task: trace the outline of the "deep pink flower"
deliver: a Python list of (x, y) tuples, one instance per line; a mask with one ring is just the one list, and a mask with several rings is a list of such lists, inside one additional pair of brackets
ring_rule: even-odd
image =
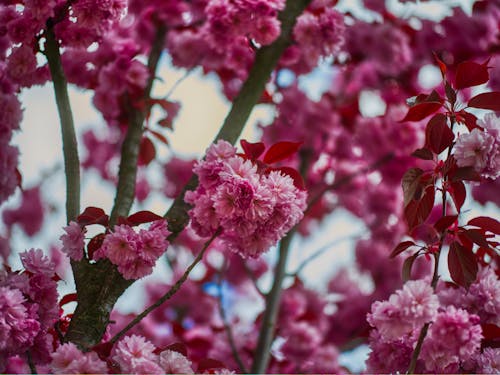
[(83, 258), (84, 243), (86, 228), (82, 228), (77, 222), (71, 221), (69, 225), (63, 228), (66, 233), (60, 236), (60, 241), (61, 239), (63, 245), (62, 250), (68, 256), (72, 259), (78, 261)]
[(30, 249), (20, 254), (21, 261), (25, 269), (30, 272), (34, 274), (42, 274), (46, 276), (52, 277), (54, 273), (55, 268), (55, 264), (44, 254), (43, 250), (39, 249)]
[(479, 129), (474, 129), (468, 134), (463, 134), (458, 137), (454, 149), (454, 154), (458, 167), (465, 167), (469, 166), (486, 178), (490, 178), (494, 179), (500, 176), (500, 147), (498, 143), (492, 135)]
[(146, 372), (142, 370), (148, 369), (149, 373), (163, 373), (162, 369), (158, 366), (158, 356), (153, 353), (155, 346), (151, 343), (141, 336), (134, 335), (125, 337), (118, 342), (112, 353), (112, 359), (116, 361), (120, 366), (121, 373), (137, 373)]
[(441, 372), (457, 372), (461, 363), (468, 360), (479, 352), (482, 336), (482, 331), (479, 317), (473, 314), (469, 314), (466, 310), (458, 309), (453, 306), (448, 306), (445, 311), (440, 312), (431, 326), (422, 348), (421, 357), (424, 361), (427, 370)]
[(402, 289), (391, 295), (388, 301), (376, 302), (372, 305), (372, 311), (368, 316), (368, 322), (379, 331), (382, 338), (388, 341), (395, 340), (412, 333), (415, 330), (419, 330), (424, 324), (433, 320), (436, 315), (439, 304), (438, 299), (433, 290), (427, 282), (423, 280), (407, 281)]
[(165, 373), (178, 374), (191, 374), (195, 371), (191, 368), (192, 363), (185, 356), (178, 352), (170, 350), (165, 350), (160, 353), (159, 358), (159, 364)]
[(78, 374), (107, 373), (108, 369), (106, 363), (100, 359), (95, 352), (82, 353), (73, 343), (67, 343), (60, 346), (51, 354), (52, 360), (50, 365), (53, 372), (57, 374)]

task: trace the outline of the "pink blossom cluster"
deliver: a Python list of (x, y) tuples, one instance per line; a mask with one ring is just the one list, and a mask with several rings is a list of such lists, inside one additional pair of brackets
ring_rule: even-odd
[(479, 120), (477, 124), (484, 129), (476, 128), (469, 133), (460, 135), (457, 140), (454, 149), (454, 156), (459, 167), (472, 167), (485, 178), (495, 179), (500, 176), (500, 118), (492, 113), (486, 114), (483, 120)]
[(344, 39), (346, 28), (344, 24), (344, 16), (339, 12), (334, 9), (335, 1), (327, 0), (314, 0), (307, 9), (298, 19), (293, 31), (294, 45), (288, 48), (281, 60), (282, 64), (299, 74), (309, 72), (317, 66), (319, 59), (337, 55), (340, 51), (344, 44)]
[[(169, 244), (167, 238), (170, 233), (165, 220), (157, 220), (151, 224), (147, 230), (142, 229), (137, 232), (131, 227), (127, 225), (119, 225), (115, 226), (112, 232), (106, 235), (101, 247), (94, 253), (94, 259), (107, 258), (118, 267), (118, 271), (127, 279), (138, 279), (150, 274), (157, 260), (166, 250)], [(75, 243), (82, 244), (77, 232), (74, 235), (67, 233)], [(71, 243), (69, 248), (74, 249)]]
[(21, 201), (19, 207), (8, 208), (3, 211), (2, 216), (4, 222), (9, 230), (15, 225), (18, 225), (26, 235), (33, 236), (39, 232), (42, 227), (45, 216), (45, 206), (42, 199), (43, 199), (40, 187), (35, 187), (33, 188), (22, 190)]
[(21, 272), (4, 271), (0, 276), (0, 371), (4, 371), (9, 358), (19, 355), (24, 356), (28, 351), (33, 361), (41, 364), (48, 363), (52, 349), (52, 328), (59, 316), (59, 312), (57, 302), (58, 296), (54, 270), (54, 263), (39, 249), (31, 249), (20, 254), (25, 271)]
[(229, 249), (238, 253), (244, 257), (258, 257), (287, 233), (295, 225), (299, 222), (306, 207), (306, 192), (297, 188), (291, 177), (278, 171), (263, 173), (255, 163), (238, 155), (235, 148), (225, 140), (209, 146), (205, 159), (197, 163), (193, 169), (199, 179), (197, 190), (186, 193), (185, 201), (193, 206), (190, 212), (191, 223), (197, 234), (203, 237), (212, 236), (219, 228), (223, 231), (220, 236)]
[(71, 221), (68, 226), (63, 228), (66, 233), (60, 236), (60, 239), (62, 243), (62, 250), (70, 259), (78, 261), (82, 259), (84, 254), (85, 236), (86, 229), (81, 227), (77, 222)]
[[(437, 296), (426, 280), (408, 281), (402, 289), (391, 295), (388, 301), (376, 302), (372, 305), (372, 311), (368, 316), (368, 321), (374, 329), (370, 336), (370, 344), (372, 351), (367, 362), (368, 371), (372, 372), (399, 371), (406, 371), (420, 332), (424, 324), (429, 323), (428, 332), (424, 340), (421, 354), (417, 363), (416, 372), (426, 372), (459, 373), (461, 369), (481, 367), (481, 350), (482, 337), (481, 318), (470, 310), (448, 305), (441, 295), (448, 296), (453, 295), (454, 291), (441, 292), (439, 300)], [(479, 285), (482, 281), (478, 280), (475, 285)], [(490, 363), (487, 357), (483, 361)]]
[(285, 4), (284, 0), (244, 0), (235, 2), (227, 0), (210, 0), (205, 9), (207, 19), (206, 32), (213, 47), (217, 50), (223, 50), (227, 44), (231, 44), (233, 39), (241, 36), (245, 36), (253, 40), (260, 45), (267, 45), (274, 41), (280, 34), (280, 23), (277, 18), (278, 12), (283, 9)]

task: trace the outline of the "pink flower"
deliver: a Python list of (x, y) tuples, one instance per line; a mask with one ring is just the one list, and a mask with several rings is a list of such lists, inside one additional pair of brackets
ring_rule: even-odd
[(159, 364), (165, 373), (178, 374), (191, 374), (195, 371), (191, 368), (192, 363), (185, 356), (178, 352), (170, 350), (165, 350), (160, 353), (159, 358)]
[(128, 336), (119, 341), (112, 353), (112, 359), (116, 361), (120, 366), (120, 371), (123, 373), (156, 373), (160, 374), (164, 372), (158, 365), (158, 356), (153, 353), (156, 347), (142, 336), (133, 335), (132, 336)]
[(372, 305), (372, 311), (368, 316), (368, 322), (379, 331), (382, 338), (388, 341), (395, 340), (403, 336), (411, 334), (414, 330), (419, 330), (424, 324), (433, 320), (436, 315), (439, 304), (438, 299), (433, 290), (427, 282), (423, 280), (407, 281), (402, 289), (391, 295), (388, 301), (376, 302)]
[(72, 259), (78, 261), (82, 259), (83, 257), (84, 242), (86, 229), (81, 227), (79, 224), (72, 220), (69, 225), (63, 228), (66, 233), (60, 236), (63, 246), (62, 251), (68, 256)]
[(54, 273), (55, 269), (55, 264), (45, 255), (41, 249), (30, 249), (20, 254), (21, 261), (25, 269), (30, 272), (36, 274), (42, 274), (46, 276), (52, 277)]
[(275, 170), (267, 174), (260, 172), (257, 164), (236, 155), (236, 149), (227, 142), (220, 141), (208, 149), (206, 159), (197, 163), (193, 170), (199, 177), (199, 187), (194, 191), (186, 193), (185, 201), (194, 206), (190, 213), (193, 228), (199, 236), (210, 236), (220, 227), (224, 230), (220, 237), (230, 250), (234, 251), (245, 257), (257, 257), (284, 236), (303, 217), (303, 211), (306, 207), (306, 193), (294, 186), (293, 179)]
[(476, 367), (475, 371), (479, 374), (496, 374), (500, 373), (500, 348), (494, 348), (486, 347), (481, 354), (476, 357)]
[(476, 280), (469, 288), (468, 293), (464, 296), (466, 305), (469, 311), (473, 312), (481, 318), (482, 323), (488, 323), (500, 326), (500, 281), (493, 268), (491, 267), (485, 267), (478, 272)]
[(9, 228), (17, 223), (28, 236), (32, 236), (38, 233), (42, 227), (43, 223), (45, 210), (41, 195), (41, 191), (39, 187), (28, 189), (23, 191), (21, 204), (16, 208), (8, 209), (3, 212), (3, 218), (6, 224)]
[(50, 365), (53, 372), (57, 374), (78, 374), (107, 373), (108, 369), (106, 363), (100, 359), (95, 352), (82, 353), (73, 343), (67, 343), (60, 346), (51, 354), (52, 360)]
[(0, 287), (0, 356), (3, 354), (13, 355), (23, 353), (27, 347), (31, 346), (40, 329), (40, 324), (37, 320), (36, 309), (30, 307), (20, 290), (7, 287)]
[(454, 154), (458, 167), (465, 167), (469, 166), (486, 178), (490, 178), (494, 179), (500, 176), (500, 149), (499, 142), (490, 134), (479, 129), (474, 129), (468, 134), (463, 134), (458, 137), (454, 150)]
[(448, 306), (445, 311), (440, 312), (431, 326), (422, 348), (421, 357), (424, 361), (427, 370), (441, 372), (447, 371), (458, 372), (460, 363), (468, 360), (479, 351), (482, 337), (482, 331), (479, 317), (473, 314), (469, 314), (466, 310), (458, 309), (453, 306)]

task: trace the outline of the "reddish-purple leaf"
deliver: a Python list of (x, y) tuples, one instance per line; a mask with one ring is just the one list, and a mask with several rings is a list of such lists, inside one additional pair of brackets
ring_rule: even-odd
[(293, 168), (289, 167), (281, 167), (277, 168), (269, 168), (268, 171), (279, 171), (286, 175), (287, 175), (292, 178), (295, 187), (296, 187), (301, 190), (305, 190), (305, 185), (302, 177), (298, 171)]
[(485, 341), (486, 340), (491, 341), (493, 340), (498, 341), (500, 338), (500, 327), (494, 324), (481, 324), (482, 332)]
[(479, 173), (472, 167), (470, 166), (466, 166), (468, 167), (457, 167), (451, 170), (450, 173), (451, 181), (455, 182), (458, 181), (462, 180), (475, 181), (481, 181), (481, 177)]
[(470, 107), (483, 109), (487, 109), (495, 111), (500, 111), (500, 92), (487, 92), (485, 93), (479, 94), (475, 96), (469, 100), (468, 105)]
[[(111, 353), (112, 347), (113, 349), (114, 344), (110, 342), (105, 342), (96, 345), (92, 347), (91, 348), (92, 351), (96, 352), (101, 359), (106, 361), (109, 357)], [(119, 369), (117, 362), (116, 364), (117, 368)]]
[(177, 352), (181, 354), (186, 357), (187, 357), (188, 353), (187, 348), (185, 344), (181, 342), (177, 342), (167, 346), (165, 349), (166, 349)]
[(169, 143), (166, 137), (160, 133), (156, 131), (149, 129), (149, 132), (158, 139), (158, 140), (166, 145)]
[(454, 105), (456, 101), (457, 95), (456, 91), (454, 90), (448, 81), (446, 81), (445, 84), (445, 90), (446, 96), (449, 102), (453, 105)]
[(405, 208), (404, 212), (406, 220), (408, 224), (409, 230), (411, 230), (417, 226), (425, 222), (429, 216), (431, 212), (434, 205), (435, 195), (435, 190), (433, 185), (429, 185), (424, 191), (422, 197), (418, 200), (412, 200)]
[(412, 121), (419, 121), (434, 113), (439, 110), (442, 106), (442, 102), (423, 102), (410, 107), (405, 117), (399, 122)]
[(169, 117), (166, 117), (161, 119), (156, 123), (160, 126), (164, 128), (167, 128), (173, 130), (173, 123)]
[(433, 53), (434, 59), (435, 59), (438, 65), (442, 75), (443, 80), (444, 79), (446, 75), (447, 68), (445, 64), (438, 56), (434, 51)]
[(221, 362), (217, 360), (209, 358), (206, 358), (199, 361), (198, 366), (197, 373), (204, 373), (211, 370), (222, 369), (227, 367)]
[(101, 247), (105, 237), (105, 236), (104, 232), (93, 237), (89, 242), (87, 246), (87, 250), (89, 259), (93, 259), (93, 256), (95, 252), (96, 251)]
[(409, 168), (405, 173), (402, 179), (402, 187), (404, 194), (404, 205), (406, 206), (409, 202), (415, 198), (415, 196), (419, 196), (421, 188), (420, 183), (420, 178), (424, 172), (421, 168)]
[(447, 148), (452, 145), (454, 139), (454, 135), (452, 131), (447, 124), (447, 118), (444, 114), (440, 113), (433, 116), (426, 126), (426, 146), (430, 148), (434, 153), (439, 154)]
[(69, 293), (71, 294), (67, 294), (60, 300), (59, 305), (59, 307), (61, 307), (71, 302), (73, 302), (77, 301), (77, 293)]
[(456, 89), (461, 89), (476, 86), (487, 82), (489, 78), (487, 63), (481, 64), (471, 61), (464, 61), (458, 65), (456, 73), (455, 85)]
[(413, 264), (420, 253), (418, 252), (413, 255), (407, 258), (404, 262), (402, 268), (402, 276), (403, 282), (410, 280), (411, 276), (411, 272)]
[(265, 149), (265, 146), (263, 142), (251, 143), (245, 140), (240, 140), (240, 143), (243, 149), (245, 154), (248, 158), (252, 160), (256, 160), (261, 156)]
[(400, 243), (393, 249), (393, 250), (390, 255), (390, 258), (394, 258), (395, 257), (410, 247), (415, 245), (416, 244), (412, 241), (405, 241)]
[(418, 158), (425, 160), (433, 160), (433, 153), (427, 148), (422, 148), (415, 150), (411, 155)]
[(464, 229), (464, 234), (473, 242), (479, 246), (487, 248), (489, 247), (489, 245), (484, 234), (481, 230), (477, 229), (466, 229), (465, 231)]
[(105, 213), (103, 209), (95, 207), (87, 207), (82, 214), (77, 217), (77, 222), (82, 226), (97, 224), (107, 226), (109, 217)]
[(455, 181), (450, 184), (449, 189), (450, 194), (455, 204), (455, 206), (457, 210), (459, 213), (465, 201), (466, 197), (466, 189), (464, 183), (461, 181)]
[(441, 217), (434, 225), (434, 227), (438, 232), (442, 233), (447, 229), (454, 223), (455, 223), (458, 217), (458, 215), (449, 215)]
[(264, 156), (263, 161), (267, 164), (272, 164), (283, 160), (291, 156), (296, 153), (303, 142), (298, 142), (282, 141), (284, 142), (279, 142), (272, 145), (268, 150)]
[(138, 159), (138, 165), (147, 165), (155, 158), (156, 154), (155, 146), (154, 145), (152, 141), (147, 137), (143, 137), (141, 142)]
[(476, 128), (478, 128), (477, 121), (478, 120), (476, 116), (470, 113), (463, 110), (458, 113), (457, 113), (456, 117), (459, 122), (465, 124), (469, 131), (471, 131)]
[(488, 231), (498, 235), (499, 233), (500, 235), (500, 222), (490, 217), (486, 217), (482, 216), (481, 217), (477, 217), (470, 220), (467, 224), (481, 228), (486, 231)]
[(140, 211), (131, 215), (126, 219), (129, 224), (129, 225), (133, 226), (142, 224), (147, 223), (158, 220), (164, 220), (164, 218), (163, 217), (153, 213), (154, 212), (146, 211)]
[(475, 281), (478, 270), (478, 266), (476, 258), (471, 249), (468, 249), (455, 241), (450, 244), (450, 248), (448, 254), (448, 264), (451, 278), (456, 283), (466, 288), (473, 282)]

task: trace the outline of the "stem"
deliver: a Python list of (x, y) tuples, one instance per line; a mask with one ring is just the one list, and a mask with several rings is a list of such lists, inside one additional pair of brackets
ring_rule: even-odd
[(275, 275), (272, 287), (266, 299), (266, 305), (259, 333), (259, 336), (254, 357), (254, 361), (252, 366), (251, 373), (256, 374), (265, 373), (267, 368), (270, 356), (270, 350), (274, 335), (279, 308), (279, 304), (281, 296), (282, 287), (282, 283), (285, 276), (286, 264), (289, 252), (290, 245), (295, 231), (292, 230), (281, 240), (279, 248), (279, 255), (278, 262), (275, 268)]
[(219, 289), (218, 298), (217, 297), (218, 303), (219, 313), (223, 322), (224, 327), (233, 356), (239, 368), (242, 373), (248, 373), (248, 372), (238, 352), (231, 327), (228, 322), (226, 312), (224, 308), (223, 302), (222, 283), (222, 276), (220, 273), (219, 277), (218, 284)]
[[(281, 23), (281, 34), (271, 45), (263, 47), (257, 51), (253, 65), (245, 82), (233, 102), (231, 109), (214, 141), (224, 139), (233, 145), (240, 135), (253, 108), (262, 96), (266, 83), (284, 51), (290, 45), (292, 32), (297, 18), (312, 0), (287, 0), (285, 8), (278, 17)], [(186, 191), (195, 189), (198, 183), (197, 179), (194, 174), (165, 215), (168, 221), (169, 229), (172, 233), (169, 238), (170, 243), (182, 231), (189, 221), (188, 211), (191, 207), (184, 202), (184, 196)]]
[(45, 55), (47, 59), (52, 78), (56, 101), (61, 127), (64, 161), (66, 181), (66, 215), (67, 225), (71, 221), (76, 219), (80, 211), (80, 168), (77, 143), (71, 106), (68, 93), (67, 82), (62, 66), (59, 48), (59, 44), (55, 37), (51, 21), (48, 22), (46, 32)]
[[(71, 261), (78, 297), (78, 304), (65, 337), (66, 342), (71, 341), (83, 349), (90, 347), (98, 343), (101, 339), (109, 322), (109, 317), (112, 309), (118, 299), (123, 293), (135, 280), (125, 280), (115, 266), (108, 260), (101, 260), (94, 264), (90, 263), (86, 258), (79, 262)], [(134, 199), (138, 153), (145, 114), (138, 109), (131, 109), (129, 116), (130, 121), (128, 131), (122, 147), (122, 158), (120, 164), (119, 179), (116, 197), (110, 220), (110, 228), (114, 225), (119, 216), (127, 216)], [(155, 77), (157, 65), (163, 48), (166, 31), (165, 27), (159, 25), (148, 61), (148, 67), (150, 75), (143, 97), (145, 102), (149, 97)]]
[[(127, 103), (132, 108), (129, 113), (129, 122), (126, 136), (123, 142), (121, 150), (121, 159), (119, 169), (119, 177), (114, 204), (110, 217), (110, 227), (112, 227), (120, 216), (127, 216), (134, 201), (137, 170), (137, 163), (143, 131), (143, 125), (145, 118), (145, 111), (133, 107), (135, 103)], [(166, 35), (166, 28), (163, 26), (158, 26), (148, 62), (148, 68), (150, 76), (143, 95), (144, 102), (149, 99), (155, 77), (155, 74), (164, 44)]]
[(160, 306), (165, 302), (171, 298), (178, 291), (182, 285), (187, 279), (189, 275), (193, 269), (199, 262), (203, 257), (204, 254), (213, 240), (217, 237), (221, 230), (217, 230), (214, 234), (204, 245), (201, 251), (189, 266), (184, 273), (172, 287), (160, 298), (156, 302), (150, 306), (145, 310), (134, 318), (128, 325), (115, 335), (109, 342), (114, 343), (120, 339), (124, 334), (137, 324), (145, 317), (151, 312)]
[(33, 374), (38, 374), (37, 371), (36, 367), (34, 363), (30, 352), (28, 351), (27, 350), (26, 354), (28, 365), (30, 369), (32, 375)]
[[(414, 350), (412, 356), (409, 367), (407, 373), (409, 374), (413, 374), (415, 370), (419, 355), (425, 338), (427, 334), (430, 323), (428, 322), (422, 328)], [(446, 228), (440, 235), (439, 246), (437, 251), (434, 255), (434, 270), (431, 285), (434, 290), (435, 291), (439, 277), (438, 273), (439, 261), (442, 249), (446, 235)], [(442, 203), (442, 217), (446, 216), (446, 210), (447, 192), (446, 188), (447, 176), (443, 176), (443, 182), (441, 191)], [(453, 145), (448, 148), (447, 159), (449, 159), (452, 151)], [(450, 129), (453, 131), (453, 129), (455, 122), (452, 117)]]

